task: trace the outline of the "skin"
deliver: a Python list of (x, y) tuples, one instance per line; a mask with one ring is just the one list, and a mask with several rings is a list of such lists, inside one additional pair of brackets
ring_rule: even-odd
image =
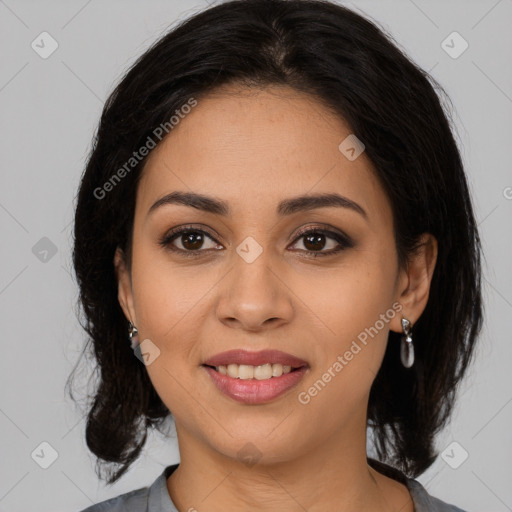
[[(408, 488), (368, 467), (366, 457), (366, 415), (370, 389), (385, 352), (389, 330), (400, 332), (402, 315), (414, 324), (426, 306), (437, 253), (437, 242), (430, 234), (423, 234), (424, 244), (405, 269), (398, 268), (390, 203), (365, 152), (350, 162), (337, 147), (351, 132), (350, 127), (315, 98), (285, 87), (245, 88), (233, 84), (205, 97), (150, 154), (137, 191), (131, 273), (119, 248), (114, 259), (119, 285), (119, 300), (127, 318), (138, 327), (140, 340), (151, 339), (161, 353), (146, 369), (156, 390), (174, 416), (180, 451), (180, 467), (167, 479), (168, 492), (179, 510), (312, 511), (414, 511)], [(245, 405), (219, 392), (201, 365), (209, 356), (234, 348), (283, 350), (309, 362), (310, 369), (297, 387), (265, 405)], [(307, 405), (299, 403), (297, 394), (310, 388), (350, 347), (353, 340), (395, 304), (403, 307)], [(356, 202), (367, 212), (367, 219), (350, 208), (325, 207), (280, 218), (275, 212), (279, 201), (299, 195), (336, 192)], [(178, 191), (202, 193), (228, 202), (232, 215), (224, 217), (182, 205), (164, 205), (148, 215), (149, 207), (166, 193)], [(187, 257), (160, 246), (158, 242), (171, 228), (185, 224), (208, 231), (198, 257)], [(316, 248), (296, 235), (301, 227), (322, 228), (321, 223), (347, 234), (355, 244), (334, 255), (313, 258), (311, 252), (329, 252), (339, 244), (331, 237)], [(235, 250), (250, 235), (263, 249), (260, 256), (248, 264)], [(256, 447), (262, 457), (249, 468), (236, 453), (249, 442)], [(170, 244), (186, 252), (186, 239), (180, 235)]]

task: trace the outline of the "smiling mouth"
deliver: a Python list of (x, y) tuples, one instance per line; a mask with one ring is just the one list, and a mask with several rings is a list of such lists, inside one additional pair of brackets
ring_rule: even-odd
[(289, 365), (283, 365), (279, 363), (267, 363), (259, 366), (240, 364), (234, 364), (214, 366), (210, 365), (202, 365), (214, 370), (220, 374), (225, 375), (234, 379), (247, 380), (267, 380), (280, 377), (293, 372), (305, 366), (293, 367)]

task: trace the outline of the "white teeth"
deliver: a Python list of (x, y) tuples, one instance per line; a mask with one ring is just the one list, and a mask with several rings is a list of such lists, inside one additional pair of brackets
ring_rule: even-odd
[(273, 376), (272, 365), (270, 364), (265, 364), (260, 366), (254, 367), (253, 375), (255, 379), (260, 380), (265, 380), (270, 378)]
[(246, 380), (246, 379), (250, 379), (254, 378), (254, 368), (253, 366), (245, 365), (239, 365), (238, 368), (238, 378)]
[(242, 365), (234, 364), (216, 366), (215, 369), (222, 374), (234, 378), (238, 378), (244, 380), (252, 379), (261, 380), (266, 380), (275, 377), (279, 377), (284, 374), (290, 373), (292, 368), (290, 365), (282, 365), (278, 363), (274, 364), (267, 363), (267, 364), (256, 366), (240, 364)]
[(227, 367), (227, 374), (229, 377), (236, 378), (238, 377), (238, 365), (234, 364), (229, 364)]
[(283, 371), (283, 366), (279, 364), (275, 364), (273, 365), (272, 366), (272, 376), (274, 377), (278, 377), (282, 375)]

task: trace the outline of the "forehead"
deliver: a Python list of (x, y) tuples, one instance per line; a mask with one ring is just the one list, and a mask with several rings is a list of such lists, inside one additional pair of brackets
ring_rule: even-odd
[(275, 86), (263, 88), (249, 88), (229, 85), (197, 100), (197, 105), (186, 114), (148, 157), (139, 185), (137, 196), (137, 209), (147, 211), (153, 202), (173, 190), (188, 190), (221, 197), (236, 208), (251, 207), (251, 203), (274, 205), (283, 198), (313, 192), (338, 192), (358, 202), (371, 214), (373, 210), (377, 215), (389, 206), (377, 179), (371, 162), (364, 153), (351, 162), (338, 147), (352, 132), (341, 116), (331, 111), (314, 97), (287, 87)]

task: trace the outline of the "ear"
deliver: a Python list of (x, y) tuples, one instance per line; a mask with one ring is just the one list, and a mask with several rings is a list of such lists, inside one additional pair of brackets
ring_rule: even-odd
[(114, 266), (118, 284), (118, 299), (122, 309), (127, 319), (137, 326), (135, 311), (130, 272), (128, 270), (126, 264), (124, 252), (117, 246), (114, 258)]
[(402, 310), (390, 321), (390, 329), (401, 334), (402, 330), (401, 320), (403, 317), (407, 318), (413, 326), (420, 317), (424, 310), (428, 301), (430, 287), (437, 259), (438, 249), (438, 244), (436, 238), (429, 233), (423, 233), (420, 238), (418, 248), (408, 260), (406, 269), (401, 270), (398, 280), (397, 294), (395, 298), (402, 306)]

